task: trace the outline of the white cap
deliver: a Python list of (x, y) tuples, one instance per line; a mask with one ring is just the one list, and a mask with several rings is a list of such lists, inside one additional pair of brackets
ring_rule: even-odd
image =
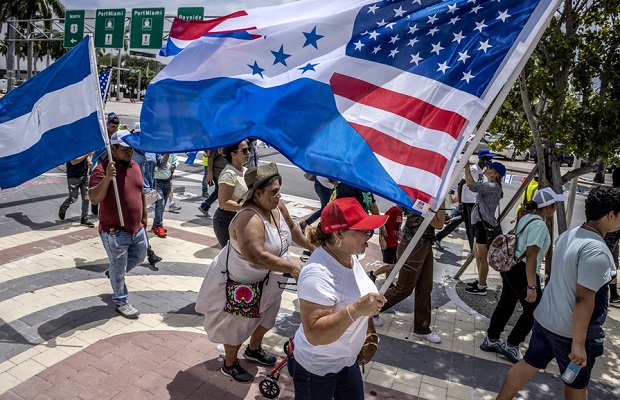
[(537, 204), (538, 208), (542, 208), (553, 204), (560, 201), (564, 202), (568, 199), (566, 194), (556, 194), (551, 187), (541, 188), (533, 197), (532, 200)]
[(113, 145), (120, 145), (124, 147), (130, 147), (130, 145), (121, 139), (127, 136), (132, 134), (127, 130), (118, 130), (120, 131), (116, 131), (111, 137), (110, 140), (110, 144)]
[(139, 133), (141, 132), (140, 127), (140, 122), (136, 122), (134, 125), (133, 131), (134, 135), (135, 133)]

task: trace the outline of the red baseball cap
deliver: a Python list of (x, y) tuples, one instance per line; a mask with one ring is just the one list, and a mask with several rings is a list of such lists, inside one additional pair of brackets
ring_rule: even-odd
[(371, 215), (367, 214), (356, 199), (351, 197), (340, 198), (328, 203), (321, 213), (321, 223), (320, 221), (321, 230), (325, 233), (329, 233), (337, 231), (349, 229), (362, 230), (373, 230), (382, 226), (387, 222), (388, 216), (384, 215)]

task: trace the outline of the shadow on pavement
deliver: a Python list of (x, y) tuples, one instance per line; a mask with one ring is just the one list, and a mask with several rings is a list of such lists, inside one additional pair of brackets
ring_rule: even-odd
[[(59, 226), (59, 222), (54, 222), (46, 221), (42, 223), (33, 222), (29, 216), (25, 215), (21, 212), (6, 214), (6, 217), (14, 219), (16, 222), (33, 230), (39, 230), (54, 227), (58, 229), (63, 229), (63, 227)], [(23, 201), (23, 203), (27, 203), (32, 202), (29, 200), (27, 201)], [(12, 202), (15, 203), (21, 203), (19, 202)], [(61, 196), (65, 198), (65, 195)], [(69, 227), (67, 225), (65, 229)]]

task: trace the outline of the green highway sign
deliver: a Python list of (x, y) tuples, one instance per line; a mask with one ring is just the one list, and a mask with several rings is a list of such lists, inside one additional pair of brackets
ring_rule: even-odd
[(188, 21), (195, 20), (204, 20), (204, 7), (178, 7), (178, 18)]
[(135, 49), (157, 49), (162, 48), (164, 19), (165, 15), (165, 8), (136, 8), (131, 10), (131, 21), (130, 48)]
[(84, 35), (84, 22), (85, 10), (72, 10), (65, 12), (64, 37), (64, 48), (73, 48), (79, 42), (83, 39)]
[(125, 9), (96, 9), (95, 26), (95, 48), (123, 48), (125, 17)]

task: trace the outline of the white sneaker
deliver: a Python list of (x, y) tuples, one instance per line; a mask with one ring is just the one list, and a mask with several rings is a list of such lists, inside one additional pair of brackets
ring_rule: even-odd
[(375, 327), (381, 327), (383, 326), (383, 322), (380, 316), (374, 316), (372, 317)]
[(439, 344), (442, 340), (440, 336), (433, 332), (431, 332), (427, 334), (420, 334), (414, 333), (415, 336), (426, 340), (432, 343)]

